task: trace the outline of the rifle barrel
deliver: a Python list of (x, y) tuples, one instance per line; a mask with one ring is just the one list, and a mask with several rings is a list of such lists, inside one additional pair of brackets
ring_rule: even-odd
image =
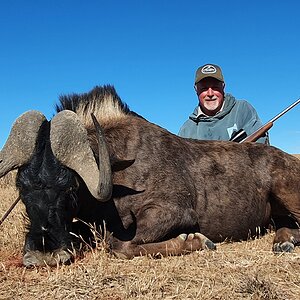
[(300, 103), (300, 98), (297, 100), (284, 110), (273, 118), (268, 122), (253, 133), (239, 142), (239, 143), (248, 142), (254, 142), (256, 141), (265, 133), (272, 127), (274, 122), (283, 115), (298, 104)]
[(279, 118), (284, 114), (294, 107), (295, 106), (300, 103), (300, 98), (292, 104), (281, 112), (268, 122), (268, 123), (271, 122), (273, 123), (275, 121)]

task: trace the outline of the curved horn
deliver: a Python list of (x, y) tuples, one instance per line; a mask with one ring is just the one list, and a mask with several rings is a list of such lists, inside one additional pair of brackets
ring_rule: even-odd
[(41, 113), (37, 111), (28, 111), (18, 117), (14, 123), (8, 138), (5, 144), (0, 153), (0, 178), (6, 174), (10, 171), (23, 165), (28, 162), (32, 155), (35, 149), (36, 141), (40, 128), (42, 124), (46, 120), (45, 116)]
[[(99, 170), (92, 150), (89, 143), (87, 132), (76, 113), (68, 110), (63, 110), (56, 115), (51, 121), (50, 136), (51, 145), (53, 153), (62, 164), (77, 172), (84, 181), (92, 195), (97, 199), (101, 201), (107, 201), (111, 197), (112, 189), (112, 182), (111, 169), (109, 157), (103, 154), (102, 147), (106, 148), (105, 141), (99, 141), (99, 160), (100, 172)], [(99, 139), (103, 138), (102, 135)]]
[(108, 199), (111, 197), (112, 193), (112, 173), (109, 153), (103, 132), (102, 131), (99, 123), (94, 115), (95, 114), (91, 114), (96, 131), (96, 134), (98, 142), (99, 165), (101, 169), (101, 177), (98, 183), (98, 190), (100, 190), (103, 197)]

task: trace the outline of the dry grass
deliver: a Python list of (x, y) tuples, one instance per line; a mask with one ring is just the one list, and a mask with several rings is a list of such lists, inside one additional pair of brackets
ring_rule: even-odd
[[(105, 252), (100, 241), (97, 248), (87, 253), (84, 258), (76, 260), (71, 266), (59, 266), (55, 268), (40, 268), (26, 269), (21, 264), (21, 255), (24, 239), (24, 205), (20, 202), (1, 226), (0, 235), (0, 299), (97, 299), (110, 300), (133, 299), (293, 299), (299, 299), (300, 291), (300, 247), (292, 254), (275, 255), (271, 252), (273, 232), (259, 239), (236, 243), (219, 243), (217, 251), (200, 251), (185, 256), (154, 259), (147, 257), (139, 257), (132, 260), (116, 259)], [(0, 180), (0, 216), (2, 216), (17, 196), (17, 192), (12, 183), (14, 179), (14, 174)]]

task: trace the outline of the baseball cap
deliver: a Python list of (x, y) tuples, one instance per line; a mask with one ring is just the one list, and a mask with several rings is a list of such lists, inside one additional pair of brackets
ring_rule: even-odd
[(195, 79), (195, 84), (196, 84), (203, 79), (208, 77), (212, 77), (220, 81), (224, 82), (224, 79), (221, 68), (218, 66), (214, 64), (205, 64), (197, 69)]

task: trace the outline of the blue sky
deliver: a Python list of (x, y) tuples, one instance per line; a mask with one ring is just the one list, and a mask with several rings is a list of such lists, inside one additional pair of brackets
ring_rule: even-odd
[[(226, 90), (239, 99), (246, 99), (254, 106), (264, 123), (269, 120), (300, 97), (300, 2), (296, 0), (276, 1), (272, 0), (182, 1), (177, 0), (169, 1), (162, 0), (142, 1), (133, 0), (95, 1), (62, 0), (58, 1), (0, 1), (0, 99), (1, 103), (0, 132), (0, 148), (4, 144), (14, 120), (25, 111), (33, 109), (42, 111), (49, 120), (53, 116), (55, 103), (61, 94), (87, 92), (96, 85), (113, 84), (121, 97), (132, 109), (151, 121), (176, 134), (198, 102), (193, 89), (194, 73), (198, 66), (207, 63), (215, 63), (222, 67), (226, 83)], [(289, 153), (300, 153), (300, 104), (275, 123), (270, 132), (271, 144)]]

